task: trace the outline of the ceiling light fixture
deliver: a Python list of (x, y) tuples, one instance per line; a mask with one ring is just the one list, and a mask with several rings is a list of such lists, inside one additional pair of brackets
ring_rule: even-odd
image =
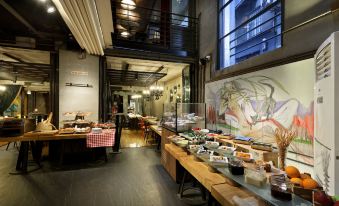
[(27, 90), (27, 95), (31, 95), (31, 90)]
[(39, 0), (40, 2), (45, 3), (47, 1), (45, 0)]
[(161, 96), (163, 96), (164, 87), (162, 86), (158, 86), (157, 83), (157, 81), (155, 86), (151, 86), (150, 89), (150, 95), (156, 99), (154, 100), (159, 100)]
[(4, 86), (0, 85), (0, 91), (5, 91), (7, 89), (6, 86)]
[(138, 94), (134, 94), (136, 95), (132, 95), (131, 98), (134, 99), (138, 99), (142, 97), (142, 95)]
[(132, 0), (122, 0), (121, 3), (122, 8), (130, 10), (132, 10), (136, 8), (136, 3)]
[(129, 37), (130, 35), (131, 34), (127, 31), (123, 31), (122, 33), (121, 31), (121, 36), (125, 38)]
[(55, 12), (56, 10), (54, 6), (48, 6), (47, 9), (47, 13), (49, 13), (50, 14)]

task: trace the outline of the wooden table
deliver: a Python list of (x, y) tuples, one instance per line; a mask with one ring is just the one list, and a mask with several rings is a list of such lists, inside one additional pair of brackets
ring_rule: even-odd
[[(28, 153), (29, 148), (29, 144), (31, 143), (33, 159), (40, 167), (40, 162), (42, 147), (42, 141), (64, 140), (71, 139), (86, 139), (86, 134), (56, 134), (58, 133), (52, 134), (53, 133), (48, 134), (39, 132), (28, 132), (30, 133), (26, 133), (22, 136), (12, 137), (4, 137), (0, 138), (0, 142), (21, 142), (16, 166), (16, 170), (22, 173), (27, 173)], [(63, 155), (61, 155), (60, 162), (62, 162)]]
[[(157, 145), (157, 149), (160, 150), (161, 143), (162, 129), (162, 127), (160, 126), (154, 125), (150, 125), (150, 129), (157, 135), (154, 136), (158, 136), (155, 138), (159, 139), (156, 141), (158, 141)], [(161, 130), (159, 130), (160, 128)]]
[(160, 126), (155, 125), (151, 125), (150, 128), (150, 129), (160, 136), (162, 135), (162, 127)]
[(155, 120), (158, 118), (143, 118), (145, 122), (151, 125), (157, 125), (159, 121)]

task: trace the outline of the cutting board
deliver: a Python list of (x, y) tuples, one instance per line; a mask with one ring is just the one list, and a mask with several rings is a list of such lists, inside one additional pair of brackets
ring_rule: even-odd
[(35, 132), (37, 131), (28, 132), (24, 134), (25, 137), (38, 136), (47, 136), (56, 135), (58, 132), (58, 130), (53, 130), (49, 131), (43, 131)]

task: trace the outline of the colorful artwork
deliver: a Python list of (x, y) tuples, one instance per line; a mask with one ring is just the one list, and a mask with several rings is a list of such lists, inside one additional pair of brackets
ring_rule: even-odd
[(248, 136), (262, 142), (274, 143), (274, 132), (276, 128), (281, 128), (296, 131), (298, 136), (292, 143), (290, 147), (290, 151), (307, 156), (313, 156), (313, 148), (314, 128), (313, 121), (314, 117), (313, 112), (313, 86), (314, 88), (313, 59), (268, 69), (206, 84), (206, 97), (208, 125), (209, 129), (220, 129), (227, 133)]
[[(3, 85), (6, 86), (6, 90), (4, 91), (0, 91), (0, 115), (16, 116), (16, 113), (18, 110), (20, 115), (20, 108), (19, 108), (21, 104), (20, 97), (19, 93), (20, 95), (21, 86), (19, 85)], [(11, 114), (13, 113), (14, 115)]]

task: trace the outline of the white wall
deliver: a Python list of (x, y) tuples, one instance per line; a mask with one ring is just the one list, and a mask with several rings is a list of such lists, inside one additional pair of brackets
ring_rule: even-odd
[[(86, 119), (97, 122), (99, 118), (99, 57), (87, 54), (85, 59), (78, 59), (79, 53), (71, 51), (60, 50), (59, 53), (59, 120), (61, 121), (69, 118), (63, 116), (63, 113), (68, 112), (75, 112), (80, 111), (93, 113)], [(66, 83), (83, 84), (88, 84), (94, 87), (73, 87), (65, 86)], [(75, 75), (70, 72), (75, 71), (88, 73), (88, 75)]]
[[(163, 96), (158, 99), (160, 100), (151, 100), (150, 105), (150, 114), (159, 118), (161, 118), (163, 114), (163, 105), (170, 102), (170, 89), (173, 89), (174, 86), (180, 84), (180, 87), (176, 95), (178, 95), (182, 96), (182, 78), (181, 73), (179, 76), (169, 81), (165, 82), (162, 84), (160, 85), (164, 85), (164, 89)], [(173, 102), (176, 102), (176, 98), (174, 98)]]

